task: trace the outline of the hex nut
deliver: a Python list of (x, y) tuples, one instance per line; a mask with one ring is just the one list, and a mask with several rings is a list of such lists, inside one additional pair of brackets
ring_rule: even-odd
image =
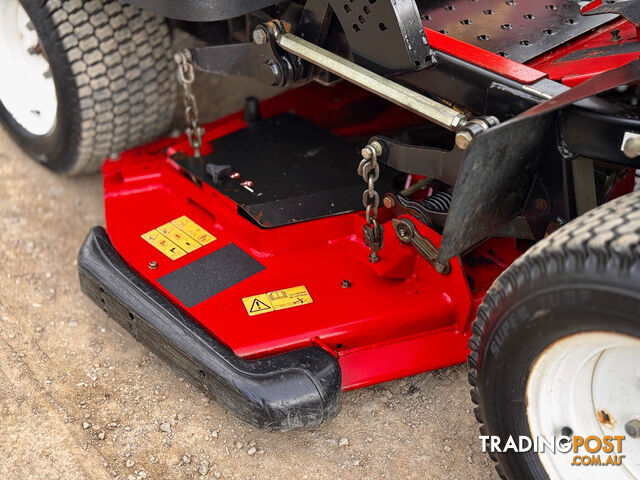
[(456, 144), (460, 149), (465, 150), (467, 149), (473, 140), (473, 136), (470, 132), (466, 131), (461, 131), (456, 134), (455, 140)]
[(267, 43), (268, 38), (267, 34), (264, 29), (260, 28), (256, 28), (253, 32), (253, 41), (258, 45), (263, 45)]

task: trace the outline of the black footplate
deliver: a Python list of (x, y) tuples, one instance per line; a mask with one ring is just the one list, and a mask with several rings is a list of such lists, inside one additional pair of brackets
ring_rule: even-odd
[(578, 2), (565, 0), (557, 2), (537, 0), (485, 0), (481, 1), (457, 0), (419, 0), (418, 4), (424, 26), (470, 44), (509, 58), (518, 62), (524, 63), (612, 20), (615, 15), (582, 16)]
[[(357, 168), (362, 158), (360, 152), (366, 141), (353, 142), (335, 135), (298, 116), (289, 113), (252, 123), (248, 127), (212, 142), (213, 152), (202, 159), (195, 159), (179, 154), (173, 158), (186, 170), (200, 180), (210, 185), (234, 201), (256, 222), (263, 227), (274, 227), (362, 210), (362, 193), (365, 187), (361, 178), (357, 173)], [(381, 173), (375, 187), (384, 192), (393, 190), (393, 178), (398, 172), (388, 167), (381, 166)]]

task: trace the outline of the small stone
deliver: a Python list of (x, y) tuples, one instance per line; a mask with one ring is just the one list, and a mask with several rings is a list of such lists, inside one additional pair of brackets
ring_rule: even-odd
[(444, 447), (444, 451), (449, 452), (453, 451), (452, 450), (452, 448), (450, 446), (446, 445)]
[(188, 455), (184, 455), (182, 458), (183, 463), (188, 464), (192, 463), (191, 462), (191, 457)]
[(349, 444), (349, 442), (347, 438), (343, 437), (344, 438), (340, 438), (338, 444), (340, 446), (348, 446)]
[(198, 469), (198, 471), (201, 476), (205, 476), (208, 472), (209, 468), (209, 463), (206, 461), (202, 461), (199, 466)]
[(250, 455), (254, 455), (257, 451), (256, 447), (250, 447), (247, 451), (248, 454)]
[(213, 472), (213, 476), (218, 479), (221, 478), (221, 472), (220, 472), (216, 470), (216, 471)]
[(102, 431), (98, 433), (98, 437), (100, 440), (104, 440), (105, 436), (105, 433)]
[(128, 459), (125, 464), (127, 468), (132, 468), (135, 464), (134, 460)]
[(171, 432), (171, 425), (167, 422), (165, 422), (160, 425), (160, 430), (163, 432), (167, 433)]
[(241, 449), (243, 446), (244, 445), (240, 442), (236, 442), (236, 445), (235, 443), (236, 448)]
[(124, 429), (126, 431), (131, 431), (131, 427), (129, 426), (125, 426)]
[(82, 428), (85, 429), (87, 429), (91, 427), (91, 424), (88, 422), (83, 422), (82, 424)]
[(78, 326), (78, 322), (74, 320), (70, 320), (72, 321), (69, 321), (68, 325), (72, 327)]
[(467, 456), (467, 461), (469, 464), (473, 464), (473, 458), (471, 456)]
[(355, 466), (359, 466), (360, 465), (360, 461), (361, 460), (357, 459), (353, 461), (353, 465)]
[(219, 431), (215, 430), (211, 432), (211, 436), (214, 438), (218, 438), (218, 432)]

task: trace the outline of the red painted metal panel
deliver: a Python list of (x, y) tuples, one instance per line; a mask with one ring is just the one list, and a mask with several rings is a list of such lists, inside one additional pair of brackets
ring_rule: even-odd
[[(381, 208), (380, 218), (387, 232), (380, 263), (374, 267), (368, 261), (368, 252), (361, 239), (362, 213), (347, 214), (270, 229), (260, 228), (241, 215), (233, 202), (211, 187), (193, 182), (169, 157), (174, 151), (190, 152), (183, 135), (176, 139), (167, 139), (123, 153), (118, 161), (107, 161), (103, 168), (107, 232), (117, 251), (133, 269), (242, 358), (258, 358), (313, 344), (320, 345), (338, 357), (343, 371), (343, 389), (355, 388), (462, 362), (466, 357), (471, 318), (487, 287), (509, 262), (482, 257), (465, 273), (460, 262), (456, 259), (448, 276), (439, 275), (413, 248), (400, 243), (394, 235), (388, 212)], [(370, 122), (362, 122), (360, 103), (369, 95), (348, 85), (333, 89), (308, 86), (263, 103), (262, 112), (265, 117), (291, 110), (337, 132), (365, 135), (383, 125), (410, 125), (419, 120), (394, 108), (373, 112)], [(263, 265), (264, 270), (191, 308), (182, 304), (157, 282), (159, 278), (229, 244), (235, 244)], [(217, 240), (173, 261), (142, 239), (141, 235), (185, 214), (215, 236)], [(241, 298), (305, 284), (314, 301), (310, 304), (255, 316), (248, 316)], [(205, 142), (245, 127), (239, 113), (206, 126)], [(414, 221), (421, 233), (436, 244), (441, 240), (438, 233)], [(467, 274), (475, 277), (473, 292), (469, 288)], [(352, 282), (350, 289), (340, 286), (344, 278)], [(516, 251), (511, 244), (496, 249)], [(148, 268), (151, 261), (157, 262), (157, 268)]]
[[(529, 63), (529, 66), (548, 74), (550, 79), (561, 82), (568, 86), (572, 87), (596, 75), (622, 66), (640, 56), (640, 43), (635, 27), (628, 21), (621, 19), (608, 24), (561, 47)], [(619, 40), (612, 36), (612, 32), (618, 30)]]
[(427, 28), (424, 29), (429, 43), (433, 48), (452, 55), (465, 61), (524, 84), (531, 84), (546, 77), (546, 73), (542, 72), (531, 67), (509, 59), (441, 33)]

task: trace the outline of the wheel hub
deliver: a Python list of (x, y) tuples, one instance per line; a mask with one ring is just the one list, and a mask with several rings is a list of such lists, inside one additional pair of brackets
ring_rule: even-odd
[[(605, 478), (612, 480), (640, 480), (640, 439), (634, 438), (627, 430), (640, 422), (640, 339), (620, 334), (607, 332), (589, 332), (576, 334), (557, 341), (546, 349), (538, 358), (532, 368), (527, 385), (527, 416), (532, 437), (580, 436), (584, 438), (591, 436), (625, 436), (621, 453), (606, 453), (602, 450), (595, 453), (582, 449), (575, 453), (572, 449), (567, 453), (539, 453), (540, 459), (551, 480), (559, 480), (578, 477), (584, 480), (595, 480)], [(584, 456), (600, 455), (603, 464), (610, 455), (624, 456), (621, 466), (596, 466), (572, 465), (575, 455)]]
[(50, 132), (55, 126), (57, 111), (57, 101), (56, 90), (49, 63), (45, 56), (37, 33), (28, 15), (18, 0), (4, 0), (0, 5), (0, 64), (3, 65), (4, 73), (0, 77), (0, 101), (15, 120), (28, 132), (34, 135), (43, 136)]

